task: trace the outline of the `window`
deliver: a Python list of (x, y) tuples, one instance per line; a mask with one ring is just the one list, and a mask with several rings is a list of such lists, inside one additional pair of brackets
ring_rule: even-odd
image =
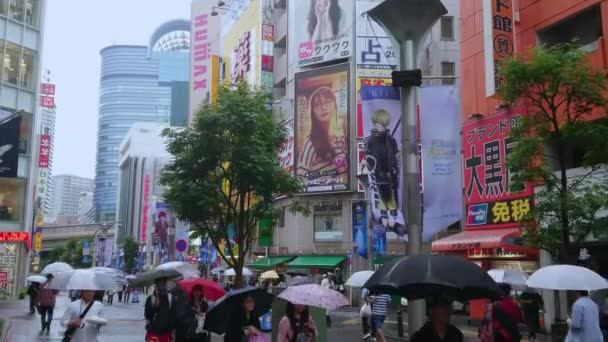
[[(455, 63), (451, 62), (442, 62), (441, 64), (441, 68), (442, 76), (455, 76)], [(442, 84), (445, 85), (451, 85), (455, 84), (455, 78), (443, 78), (442, 80)]]
[(24, 8), (24, 0), (9, 0), (10, 3), (9, 8), (9, 17), (12, 19), (19, 21), (23, 21), (25, 9)]
[(25, 183), (23, 180), (16, 178), (0, 178), (0, 221), (21, 221), (22, 218), (25, 195)]
[(600, 6), (593, 6), (581, 12), (547, 28), (537, 31), (537, 37), (538, 45), (553, 46), (557, 44), (570, 43), (575, 39), (578, 45), (586, 52), (590, 52), (598, 49), (598, 41), (602, 36), (602, 18)]
[(8, 12), (8, 7), (9, 0), (0, 0), (0, 15), (4, 15), (6, 16)]
[(6, 42), (6, 48), (5, 53), (3, 57), (2, 63), (3, 71), (3, 81), (16, 85), (18, 84), (19, 76), (19, 71), (20, 47), (14, 44)]
[(313, 208), (314, 216), (314, 241), (343, 241), (343, 235), (342, 212), (342, 206), (341, 202), (325, 202), (318, 205)]
[(23, 52), (23, 56), (21, 60), (20, 69), (20, 86), (30, 89), (34, 89), (34, 77), (35, 69), (34, 65), (35, 57), (35, 52), (24, 48)]
[(441, 17), (441, 39), (448, 40), (453, 40), (454, 38), (454, 17), (450, 16), (445, 16)]
[(286, 227), (285, 226), (285, 208), (283, 207), (278, 210), (277, 227), (282, 228)]
[(26, 1), (25, 10), (25, 20), (26, 24), (37, 27), (39, 26), (40, 8), (40, 1), (38, 0), (24, 0)]

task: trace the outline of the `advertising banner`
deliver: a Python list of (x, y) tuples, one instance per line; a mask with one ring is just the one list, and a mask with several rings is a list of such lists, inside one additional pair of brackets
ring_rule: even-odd
[(367, 232), (368, 220), (366, 210), (367, 204), (364, 200), (359, 202), (354, 202), (352, 205), (353, 238), (353, 252), (361, 257), (368, 258), (367, 247), (368, 240), (367, 237)]
[(201, 238), (201, 244), (199, 248), (199, 258), (198, 260), (199, 264), (206, 265), (210, 263), (210, 249), (212, 245), (208, 238)]
[(397, 63), (396, 54), (389, 38), (382, 27), (368, 17), (366, 12), (377, 6), (379, 2), (367, 1), (356, 1), (356, 44), (357, 48), (356, 57), (357, 68), (359, 77), (386, 77), (387, 71), (390, 77), (390, 72), (396, 67)]
[(484, 39), (484, 51), (486, 96), (490, 97), (495, 95), (502, 85), (503, 79), (500, 73), (500, 64), (504, 61), (512, 56), (514, 52), (514, 0), (483, 0), (483, 17)]
[(400, 159), (401, 143), (401, 125), (400, 92), (398, 88), (378, 86), (363, 86), (360, 91), (362, 106), (363, 129), (365, 138), (365, 164), (367, 168), (369, 185), (368, 189), (371, 206), (372, 218), (374, 222), (374, 229), (383, 229), (400, 237), (404, 236), (406, 232), (404, 217), (402, 210), (402, 171)]
[(345, 191), (349, 189), (349, 77), (348, 64), (341, 64), (332, 67), (322, 68), (296, 74), (295, 79), (295, 107), (296, 175), (304, 181), (304, 192)]
[(168, 204), (161, 202), (156, 202), (155, 207), (154, 239), (154, 245), (156, 249), (161, 261), (164, 262), (168, 262), (168, 239), (169, 227), (171, 220), (171, 215)]
[(507, 170), (506, 161), (516, 142), (510, 137), (510, 130), (519, 122), (518, 117), (525, 114), (525, 107), (517, 107), (510, 110), (464, 125), (462, 135), (463, 157), (464, 201), (466, 205), (466, 229), (489, 228), (500, 228), (517, 227), (519, 222), (530, 210), (533, 205), (532, 197), (533, 191), (531, 184), (526, 184), (522, 189), (514, 189), (511, 185), (511, 179), (515, 170)]
[(51, 145), (51, 139), (50, 135), (43, 134), (40, 136), (39, 153), (39, 168), (48, 168), (49, 164), (49, 160)]
[(387, 232), (385, 227), (381, 224), (375, 222), (372, 231), (372, 242), (373, 256), (385, 256), (387, 253)]
[(19, 146), (21, 123), (21, 116), (14, 116), (0, 124), (0, 177), (10, 177), (12, 178), (17, 177)]
[(111, 267), (112, 263), (112, 256), (113, 240), (105, 238), (99, 238), (96, 243), (95, 259), (95, 266), (102, 267)]
[(295, 43), (298, 50), (297, 54), (298, 66), (304, 66), (344, 58), (350, 57), (352, 53), (353, 25), (353, 8), (355, 1), (349, 0), (300, 0), (295, 2)]
[(258, 247), (271, 247), (273, 242), (273, 217), (266, 217), (259, 220), (258, 225)]
[(294, 168), (294, 122), (292, 118), (281, 125), (285, 128), (286, 136), (286, 140), (281, 146), (278, 157), (279, 161), (279, 165), (288, 173), (293, 174)]
[(419, 91), (420, 119), (420, 132), (422, 151), (422, 175), (424, 192), (423, 201), (423, 241), (430, 241), (434, 235), (462, 219), (462, 174), (461, 165), (459, 95), (456, 87), (422, 87)]

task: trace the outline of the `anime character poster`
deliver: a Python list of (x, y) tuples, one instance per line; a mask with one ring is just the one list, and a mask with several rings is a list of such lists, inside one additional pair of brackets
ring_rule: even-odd
[(300, 0), (294, 1), (295, 7), (295, 46), (297, 50), (297, 59), (299, 67), (338, 59), (350, 57), (352, 53), (353, 27), (353, 7), (356, 1), (350, 0)]
[(365, 146), (365, 155), (363, 163), (368, 175), (372, 217), (374, 222), (374, 231), (383, 228), (389, 238), (402, 237), (406, 234), (405, 222), (402, 210), (402, 169), (400, 159), (401, 143), (401, 123), (400, 94), (398, 88), (379, 86), (362, 86), (360, 93), (362, 108), (362, 116)]
[(168, 204), (161, 202), (157, 202), (155, 206), (155, 219), (154, 226), (155, 246), (161, 262), (167, 262), (169, 258), (168, 257), (168, 241), (169, 225), (171, 221), (170, 213)]
[(296, 175), (302, 179), (304, 184), (304, 193), (319, 192), (344, 191), (349, 189), (349, 64), (341, 64), (332, 67), (322, 68), (296, 74), (295, 81), (295, 116), (296, 124), (295, 128), (296, 152), (295, 159)]

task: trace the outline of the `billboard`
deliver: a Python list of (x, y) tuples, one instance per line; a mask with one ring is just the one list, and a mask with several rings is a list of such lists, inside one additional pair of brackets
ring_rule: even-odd
[(111, 267), (112, 263), (112, 256), (113, 240), (105, 238), (98, 238), (96, 242), (96, 249), (95, 254), (94, 265), (100, 267)]
[(295, 74), (295, 138), (296, 144), (295, 149), (296, 175), (301, 178), (304, 184), (304, 192), (345, 191), (349, 189), (349, 161), (350, 157), (349, 140), (349, 64), (340, 64), (335, 66)]
[(0, 177), (17, 177), (19, 146), (21, 123), (21, 116), (15, 116), (0, 123)]
[(368, 222), (366, 209), (368, 204), (364, 200), (359, 202), (352, 202), (352, 213), (353, 235), (353, 252), (358, 255), (367, 259), (368, 255), (367, 251), (368, 249), (368, 234), (367, 230), (368, 226)]
[(295, 45), (297, 49), (297, 65), (302, 66), (331, 61), (337, 59), (350, 57), (352, 53), (353, 25), (353, 8), (355, 1), (349, 0), (301, 0), (294, 1), (295, 9)]
[(362, 107), (363, 128), (365, 139), (365, 157), (364, 164), (367, 169), (368, 177), (368, 189), (371, 206), (371, 212), (375, 230), (384, 229), (388, 233), (401, 237), (406, 234), (404, 215), (402, 211), (403, 203), (403, 192), (402, 171), (400, 155), (401, 147), (401, 105), (399, 88), (379, 86), (363, 86), (360, 92)]
[(514, 0), (483, 0), (483, 17), (484, 39), (484, 52), (486, 97), (494, 96), (501, 87), (503, 80), (500, 74), (500, 64), (504, 61), (512, 56), (514, 52)]
[(285, 130), (286, 136), (285, 142), (281, 145), (278, 158), (280, 166), (288, 173), (292, 174), (294, 169), (294, 120), (290, 118), (290, 120), (283, 122), (282, 125)]
[(154, 241), (153, 243), (158, 254), (160, 258), (161, 262), (168, 262), (168, 239), (169, 229), (171, 221), (171, 214), (169, 209), (169, 205), (163, 202), (156, 202), (155, 207), (154, 235)]
[(532, 204), (533, 187), (529, 184), (520, 189), (512, 189), (511, 184), (511, 179), (515, 170), (508, 170), (506, 166), (506, 160), (515, 145), (515, 141), (510, 137), (510, 130), (519, 122), (518, 117), (525, 115), (525, 107), (517, 107), (510, 110), (464, 125), (462, 129), (464, 200), (466, 207), (466, 229), (517, 227), (520, 219), (530, 211)]
[(390, 73), (397, 65), (396, 53), (387, 34), (381, 26), (367, 16), (366, 12), (377, 6), (379, 2), (367, 1), (356, 1), (356, 59), (358, 74), (359, 77), (390, 77)]

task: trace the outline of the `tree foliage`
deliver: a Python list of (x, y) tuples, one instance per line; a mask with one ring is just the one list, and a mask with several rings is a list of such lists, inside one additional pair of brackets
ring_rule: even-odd
[(139, 246), (137, 242), (130, 236), (125, 238), (124, 242), (122, 247), (124, 255), (124, 266), (123, 268), (125, 272), (130, 273), (134, 270), (136, 266), (136, 262), (137, 254), (139, 250)]
[[(167, 187), (164, 197), (179, 219), (189, 223), (198, 235), (209, 237), (216, 248), (222, 252), (222, 244), (232, 241), (227, 228), (231, 225), (238, 248), (227, 248), (228, 254), (220, 253), (226, 262), (234, 267), (239, 281), (246, 254), (250, 252), (256, 237), (257, 221), (272, 212), (272, 199), (278, 194), (291, 196), (302, 188), (296, 177), (285, 172), (278, 163), (277, 157), (281, 144), (286, 140), (285, 130), (273, 120), (272, 111), (267, 107), (271, 100), (265, 92), (251, 88), (246, 82), (242, 81), (234, 85), (225, 85), (219, 88), (217, 102), (200, 108), (191, 127), (177, 130), (167, 130), (163, 133), (168, 139), (168, 151), (175, 157), (167, 167), (161, 178), (161, 184)], [(294, 200), (291, 210), (302, 210)]]
[[(504, 85), (500, 91), (503, 99), (510, 104), (527, 103), (528, 113), (511, 133), (517, 143), (507, 162), (509, 168), (515, 172), (513, 186), (520, 187), (525, 182), (531, 182), (537, 187), (534, 207), (522, 222), (527, 241), (548, 251), (562, 262), (571, 262), (574, 250), (591, 232), (604, 230), (606, 221), (602, 216), (602, 211), (608, 207), (608, 178), (604, 174), (606, 170), (606, 153), (608, 146), (608, 127), (605, 110), (607, 102), (606, 96), (607, 84), (604, 72), (594, 70), (585, 60), (585, 53), (572, 44), (533, 49), (530, 55), (513, 58), (503, 65)], [(574, 159), (580, 167), (575, 173), (567, 173)]]

